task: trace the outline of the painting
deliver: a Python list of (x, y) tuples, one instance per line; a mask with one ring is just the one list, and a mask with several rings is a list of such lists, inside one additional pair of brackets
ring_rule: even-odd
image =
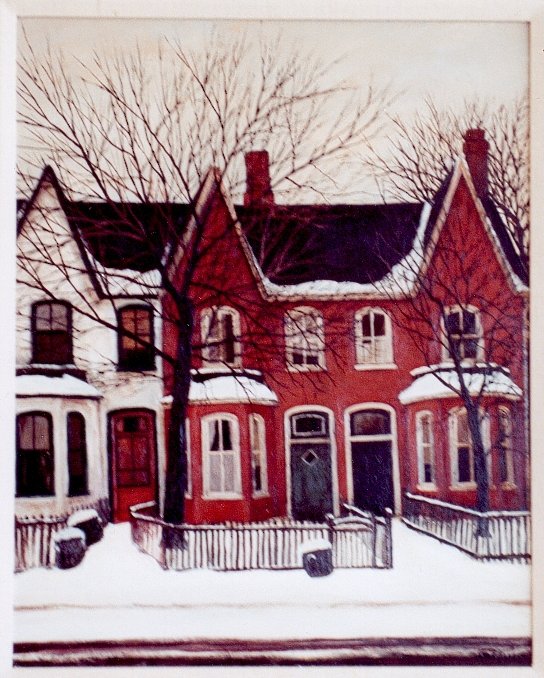
[(10, 285), (14, 288), (15, 374), (9, 408), (13, 469), (8, 524), (15, 523), (10, 562), (12, 638), (8, 652), (15, 674), (33, 669), (81, 671), (226, 669), (244, 671), (402, 668), (410, 675), (447, 666), (469, 671), (532, 671), (534, 646), (533, 517), (539, 501), (532, 485), (534, 418), (535, 311), (530, 304), (529, 257), (540, 251), (529, 182), (535, 175), (535, 84), (538, 34), (529, 14), (469, 21), (466, 16), (305, 15), (290, 18), (222, 13), (208, 16), (34, 16), (25, 11), (17, 18), (16, 157), (16, 240)]

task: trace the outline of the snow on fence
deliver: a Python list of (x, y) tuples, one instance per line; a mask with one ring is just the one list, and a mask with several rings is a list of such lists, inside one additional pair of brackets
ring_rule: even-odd
[(471, 509), (430, 498), (406, 493), (403, 510), (403, 522), (414, 529), (434, 537), (445, 543), (450, 544), (479, 559), (500, 559), (516, 561), (526, 561), (530, 559), (531, 549), (531, 526), (530, 513), (526, 511), (493, 511), (482, 513)]
[[(51, 567), (54, 563), (55, 557), (52, 546), (54, 535), (66, 526), (70, 514), (64, 514), (57, 516), (15, 516), (15, 572), (21, 572), (31, 568), (40, 567)], [(96, 509), (103, 523), (107, 522), (109, 515), (109, 504), (107, 499), (101, 499), (96, 502), (79, 504), (73, 508), (72, 513), (81, 509)]]
[(183, 570), (202, 568), (224, 571), (259, 569), (283, 570), (302, 568), (300, 546), (309, 540), (328, 539), (332, 545), (334, 566), (340, 568), (391, 568), (391, 517), (381, 518), (368, 514), (364, 520), (355, 518), (337, 519), (331, 516), (326, 523), (303, 522), (280, 518), (258, 523), (230, 523), (206, 525), (171, 525), (154, 516), (156, 509), (154, 501), (131, 507), (132, 538), (140, 550), (150, 555), (166, 569)]

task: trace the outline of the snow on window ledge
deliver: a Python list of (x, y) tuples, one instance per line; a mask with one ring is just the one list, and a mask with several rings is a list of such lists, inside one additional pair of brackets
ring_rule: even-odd
[(394, 370), (398, 369), (398, 365), (394, 363), (356, 363), (353, 368), (358, 371), (366, 371), (375, 370), (373, 371), (382, 370)]
[(326, 365), (319, 365), (305, 364), (301, 365), (287, 364), (286, 368), (288, 372), (316, 372), (327, 371)]
[(475, 490), (477, 489), (477, 483), (473, 481), (469, 481), (465, 482), (461, 482), (454, 484), (450, 485), (449, 489), (452, 491)]
[(224, 493), (218, 492), (216, 493), (212, 493), (202, 494), (202, 499), (207, 501), (224, 500), (240, 500), (244, 499), (243, 495), (238, 493)]
[(435, 483), (418, 483), (416, 487), (417, 491), (430, 492), (437, 492), (438, 488)]

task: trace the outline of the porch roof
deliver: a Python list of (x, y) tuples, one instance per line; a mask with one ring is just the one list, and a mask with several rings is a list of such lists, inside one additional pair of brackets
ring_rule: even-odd
[(101, 393), (93, 386), (85, 382), (70, 375), (54, 376), (37, 375), (21, 375), (16, 377), (15, 391), (17, 397), (51, 396), (52, 397), (73, 397), (97, 399), (102, 397)]

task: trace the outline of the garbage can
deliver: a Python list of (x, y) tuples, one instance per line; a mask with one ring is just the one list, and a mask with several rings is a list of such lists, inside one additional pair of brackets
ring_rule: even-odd
[(86, 543), (89, 546), (101, 540), (103, 536), (103, 527), (97, 512), (95, 509), (83, 509), (75, 512), (68, 518), (67, 525), (70, 527), (77, 527), (85, 533)]
[(333, 570), (332, 545), (327, 539), (314, 539), (303, 543), (300, 548), (300, 553), (302, 557), (302, 561), (303, 567), (307, 574), (312, 577), (316, 577), (325, 576), (331, 574)]
[(86, 548), (86, 539), (83, 531), (74, 527), (67, 527), (55, 534), (53, 540), (55, 552), (55, 563), (58, 568), (63, 569), (68, 569), (77, 566), (82, 560), (85, 554)]

